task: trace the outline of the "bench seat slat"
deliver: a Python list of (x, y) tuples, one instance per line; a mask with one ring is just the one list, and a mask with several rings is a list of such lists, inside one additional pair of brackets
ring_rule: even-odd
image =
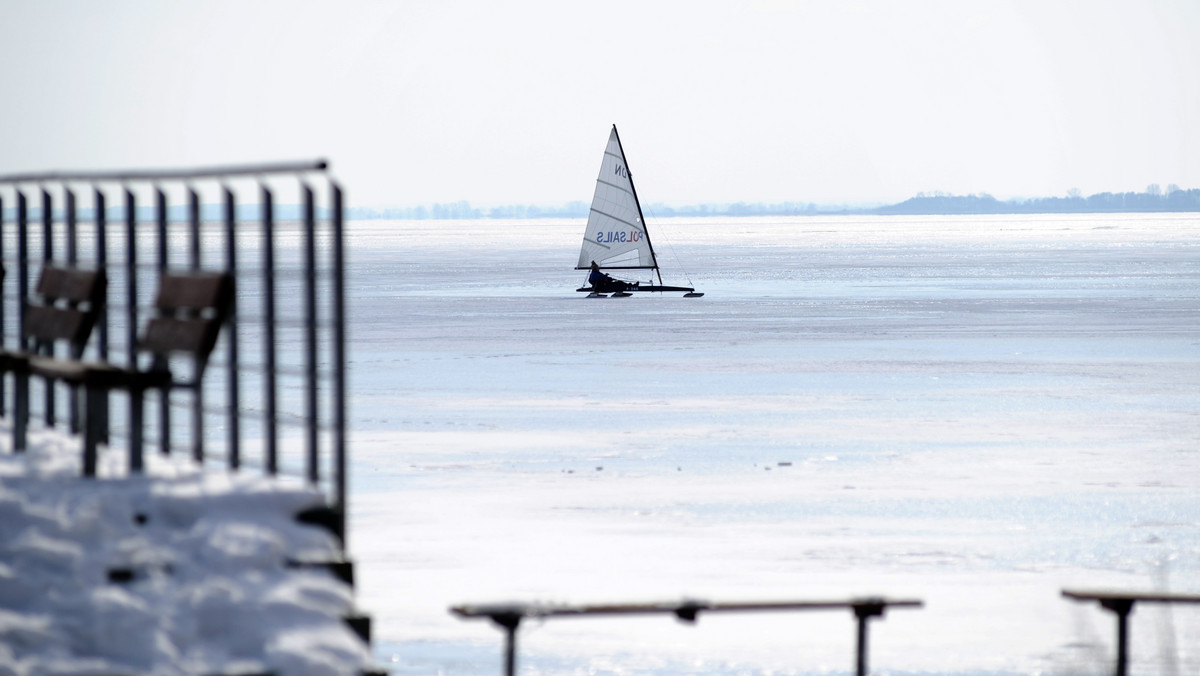
[(70, 360), (38, 356), (31, 356), (28, 361), (30, 374), (54, 379), (71, 384), (86, 387), (99, 387), (105, 389), (144, 389), (165, 387), (171, 380), (170, 371), (135, 371), (103, 362)]

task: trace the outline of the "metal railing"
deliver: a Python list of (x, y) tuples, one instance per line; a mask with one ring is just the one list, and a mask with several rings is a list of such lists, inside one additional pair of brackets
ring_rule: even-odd
[[(32, 278), (49, 263), (105, 270), (109, 280), (106, 305), (83, 358), (137, 368), (140, 321), (148, 316), (159, 276), (171, 269), (233, 273), (237, 291), (233, 310), (222, 330), (203, 385), (188, 391), (189, 402), (169, 393), (157, 398), (157, 416), (148, 416), (146, 435), (164, 454), (185, 451), (198, 463), (222, 463), (233, 471), (256, 466), (270, 476), (291, 476), (323, 488), (329, 497), (336, 527), (344, 542), (347, 470), (344, 209), (341, 188), (328, 173), (326, 161), (160, 170), (53, 172), (0, 176), (0, 258), (5, 274), (0, 280), (0, 349), (27, 349), (23, 323)], [(45, 384), (32, 413), (51, 427), (58, 425), (57, 402), (68, 396), (62, 385)], [(119, 436), (122, 397), (104, 405), (105, 433)], [(10, 393), (0, 378), (0, 416), (12, 415)], [(171, 416), (176, 408), (188, 410), (183, 422)], [(177, 440), (185, 430), (191, 441), (182, 447)]]
[(694, 623), (700, 613), (805, 611), (844, 609), (852, 610), (857, 620), (857, 630), (855, 672), (857, 676), (867, 676), (867, 623), (871, 617), (882, 617), (888, 607), (915, 608), (924, 607), (921, 600), (892, 600), (876, 597), (869, 597), (840, 601), (774, 601), (752, 602), (714, 602), (687, 600), (680, 602), (575, 606), (516, 603), (466, 605), (451, 607), (451, 612), (463, 618), (486, 618), (505, 631), (504, 676), (516, 676), (516, 636), (519, 625), (525, 619), (542, 620), (552, 618), (669, 614), (685, 622)]

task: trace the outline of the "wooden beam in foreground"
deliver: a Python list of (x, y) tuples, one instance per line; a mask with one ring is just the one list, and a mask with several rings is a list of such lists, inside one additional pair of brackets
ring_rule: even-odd
[(505, 659), (505, 676), (515, 676), (516, 631), (523, 618), (543, 620), (547, 618), (661, 614), (672, 614), (682, 621), (695, 622), (700, 612), (772, 612), (852, 609), (857, 619), (857, 647), (856, 676), (866, 676), (867, 620), (872, 617), (882, 617), (887, 607), (923, 607), (923, 601), (907, 599), (893, 600), (877, 596), (839, 601), (714, 602), (694, 600), (684, 600), (680, 602), (580, 605), (524, 603), (519, 602), (454, 606), (450, 611), (463, 618), (488, 618), (506, 632)]

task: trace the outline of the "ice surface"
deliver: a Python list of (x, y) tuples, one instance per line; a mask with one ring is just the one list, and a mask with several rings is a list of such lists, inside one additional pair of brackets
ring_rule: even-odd
[[(626, 299), (588, 299), (575, 291), (585, 274), (572, 269), (583, 221), (354, 222), (351, 235), (352, 550), (359, 563), (359, 600), (375, 617), (376, 656), (400, 674), (499, 673), (501, 633), (483, 621), (462, 621), (446, 612), (455, 603), (509, 600), (591, 603), (699, 598), (717, 601), (826, 599), (877, 594), (924, 599), (924, 610), (896, 610), (871, 626), (870, 664), (877, 673), (1099, 673), (1109, 670), (1115, 624), (1108, 612), (1060, 598), (1063, 587), (1200, 590), (1200, 215), (1134, 215), (657, 220), (647, 214), (667, 283), (695, 285), (706, 297), (636, 295)], [(665, 618), (553, 620), (521, 627), (519, 660), (523, 673), (673, 674), (844, 673), (853, 670), (854, 618), (848, 613), (702, 616), (694, 627)], [(1144, 606), (1132, 615), (1134, 673), (1194, 673), (1200, 669), (1200, 610)]]

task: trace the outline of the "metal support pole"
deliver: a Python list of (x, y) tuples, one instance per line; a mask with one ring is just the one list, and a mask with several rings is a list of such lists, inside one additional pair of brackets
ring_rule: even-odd
[(504, 613), (491, 616), (492, 621), (505, 630), (504, 672), (505, 676), (515, 676), (516, 670), (516, 633), (521, 620), (521, 615), (517, 613)]
[[(64, 188), (65, 202), (66, 248), (66, 259), (69, 266), (73, 267), (77, 266), (77, 236), (76, 199), (74, 193), (68, 188)], [(81, 391), (73, 386), (69, 386), (69, 427), (72, 434), (77, 434), (81, 428), (80, 416), (81, 404), (80, 399)], [(81, 359), (85, 345), (73, 346), (71, 359)]]
[(261, 184), (262, 208), (263, 259), (262, 265), (263, 305), (264, 371), (264, 440), (266, 447), (266, 467), (269, 474), (273, 476), (278, 474), (276, 363), (275, 308), (275, 283), (273, 196), (267, 184)]
[[(97, 187), (94, 191), (95, 205), (96, 266), (98, 270), (107, 270), (107, 246), (106, 195)], [(84, 423), (93, 430), (97, 443), (109, 443), (109, 422), (108, 411), (109, 395), (106, 391), (93, 397), (86, 410), (86, 415), (96, 417), (96, 421), (89, 420)], [(98, 358), (107, 363), (109, 355), (109, 335), (107, 289), (106, 296), (97, 319), (98, 343)]]
[(66, 260), (69, 265), (74, 266), (78, 263), (78, 249), (77, 242), (78, 236), (77, 231), (76, 198), (74, 192), (69, 189), (65, 189), (65, 213), (66, 235)]
[[(234, 294), (226, 322), (227, 358), (227, 385), (229, 401), (227, 405), (228, 437), (228, 461), (230, 469), (237, 471), (240, 467), (240, 398), (237, 307), (237, 294)], [(236, 277), (237, 273), (237, 252), (236, 237), (235, 196), (228, 187), (223, 187), (223, 193), (225, 234), (226, 238), (226, 265), (228, 272)]]
[[(204, 461), (203, 410), (204, 404), (204, 393), (203, 380), (197, 377), (192, 393), (193, 399), (192, 420), (193, 442), (193, 458), (198, 464)], [(201, 261), (200, 221), (200, 206), (199, 195), (195, 189), (189, 188), (188, 195), (189, 230), (190, 250), (190, 268), (194, 271), (199, 270)]]
[[(166, 271), (168, 259), (168, 233), (167, 202), (165, 192), (160, 188), (155, 189), (155, 204), (157, 247), (157, 262), (158, 284), (161, 285), (162, 278)], [(170, 455), (172, 445), (170, 405), (170, 386), (159, 389), (159, 419), (160, 453), (164, 455)]]
[(1117, 628), (1117, 648), (1116, 663), (1114, 672), (1116, 676), (1126, 676), (1127, 672), (1128, 652), (1128, 617), (1134, 606), (1134, 601), (1130, 599), (1101, 599), (1099, 602), (1102, 607), (1115, 613), (1118, 621)]
[(200, 210), (200, 197), (195, 189), (189, 187), (188, 194), (189, 231), (190, 247), (190, 266), (192, 270), (199, 270), (201, 262)]
[(348, 531), (346, 527), (347, 505), (346, 383), (347, 379), (345, 320), (346, 316), (345, 295), (345, 264), (343, 242), (344, 237), (343, 218), (343, 195), (340, 186), (330, 181), (330, 189), (332, 202), (331, 215), (333, 259), (332, 263), (333, 285), (333, 315), (332, 320), (333, 342), (333, 359), (332, 368), (334, 404), (333, 439), (335, 471), (335, 499), (343, 548), (348, 546)]
[[(128, 356), (127, 354), (128, 367), (137, 369), (137, 359), (138, 291), (136, 198), (131, 190), (127, 189), (124, 191), (125, 203), (125, 236), (126, 240), (127, 308), (126, 332)], [(131, 436), (136, 431), (131, 430)]]
[[(53, 262), (53, 227), (52, 200), (48, 190), (41, 189), (43, 256), (43, 268)], [(44, 417), (47, 427), (53, 428), (56, 424), (56, 411), (55, 382), (47, 377), (44, 381), (44, 394), (45, 400)], [(45, 349), (50, 358), (55, 356), (56, 349), (54, 341), (49, 341)]]
[(27, 198), (23, 192), (17, 191), (17, 227), (18, 317), (18, 343), (21, 351), (28, 351), (30, 347), (26, 334), (26, 322), (25, 318), (28, 301), (29, 286), (28, 263), (28, 225)]
[[(138, 365), (137, 350), (138, 345), (137, 328), (138, 317), (137, 268), (137, 234), (136, 199), (132, 191), (126, 187), (125, 192), (126, 257), (127, 279), (127, 346), (129, 367), (136, 370)], [(143, 470), (143, 403), (139, 392), (131, 391), (129, 398), (129, 426), (130, 451), (129, 464), (130, 472), (136, 474)]]
[[(26, 331), (26, 309), (28, 300), (28, 278), (27, 199), (23, 192), (17, 190), (17, 247), (18, 297), (17, 310), (18, 332), (18, 346), (23, 351), (27, 351), (29, 347)], [(26, 451), (27, 429), (29, 418), (28, 387), (29, 375), (20, 372), (16, 373), (14, 412), (14, 452), (19, 453)]]
[(319, 417), (317, 310), (317, 284), (314, 199), (311, 187), (302, 184), (304, 241), (303, 264), (305, 345), (306, 389), (306, 418), (307, 476), (310, 483), (317, 485), (320, 479), (318, 433), (320, 421)]
[(47, 190), (43, 189), (41, 191), (42, 221), (43, 245), (43, 262), (49, 262), (53, 260), (53, 225), (52, 198)]
[(155, 193), (156, 208), (155, 206), (157, 245), (157, 268), (160, 274), (166, 269), (168, 260), (168, 235), (167, 202), (165, 192), (160, 188), (156, 188)]
[(867, 672), (868, 634), (867, 627), (869, 618), (884, 615), (884, 603), (877, 601), (854, 603), (853, 608), (857, 621), (857, 641), (856, 646), (857, 650), (856, 669), (857, 676), (866, 676)]

